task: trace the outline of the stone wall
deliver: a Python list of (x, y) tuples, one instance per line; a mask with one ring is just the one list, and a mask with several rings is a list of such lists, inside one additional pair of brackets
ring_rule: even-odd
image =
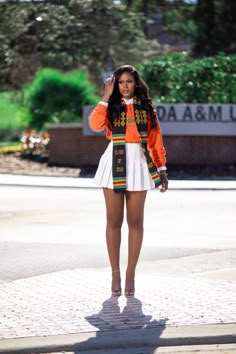
[(189, 165), (194, 164), (236, 164), (236, 137), (232, 136), (164, 136), (163, 138), (165, 147), (167, 152), (167, 158), (169, 163), (174, 164), (185, 164)]
[[(49, 164), (55, 165), (79, 167), (84, 166), (95, 166), (98, 164), (100, 157), (106, 148), (108, 142), (104, 136), (83, 136), (83, 124), (60, 124), (56, 125), (50, 124), (48, 130), (50, 135)], [(164, 143), (167, 153), (167, 162), (170, 164), (185, 164), (189, 165), (206, 164), (236, 164), (236, 137), (230, 136), (163, 136)]]
[(104, 136), (83, 136), (83, 125), (81, 124), (53, 124), (48, 126), (48, 130), (50, 135), (49, 158), (49, 164), (52, 165), (71, 166), (75, 167), (86, 166), (93, 166), (97, 165), (101, 155), (106, 148), (108, 142)]

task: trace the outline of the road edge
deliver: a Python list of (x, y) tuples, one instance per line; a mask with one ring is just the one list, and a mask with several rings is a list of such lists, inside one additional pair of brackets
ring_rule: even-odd
[(49, 352), (84, 350), (83, 351), (118, 348), (130, 347), (128, 348), (151, 346), (166, 347), (188, 345), (228, 344), (232, 343), (236, 343), (236, 323), (230, 323), (228, 324), (223, 324), (176, 326), (166, 326), (168, 327), (159, 326), (147, 329), (139, 328), (140, 329), (119, 330), (103, 331), (61, 335), (37, 337), (6, 339), (1, 340), (0, 345), (0, 353), (21, 354)]

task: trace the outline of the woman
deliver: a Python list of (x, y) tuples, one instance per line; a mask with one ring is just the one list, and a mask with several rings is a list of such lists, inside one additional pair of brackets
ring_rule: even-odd
[(128, 262), (126, 271), (125, 290), (125, 296), (134, 296), (135, 286), (135, 271), (141, 248), (143, 237), (143, 230), (144, 208), (147, 190), (161, 185), (160, 192), (165, 192), (168, 188), (168, 183), (166, 171), (166, 161), (161, 132), (156, 112), (148, 95), (148, 89), (146, 84), (141, 78), (135, 67), (124, 65), (115, 70), (112, 76), (107, 79), (104, 86), (104, 94), (101, 100), (92, 113), (90, 121), (90, 128), (97, 130), (106, 130), (106, 137), (111, 141), (101, 158), (95, 177), (95, 183), (103, 189), (105, 199), (107, 223), (106, 234), (107, 247), (112, 271), (112, 295), (120, 296), (122, 294), (120, 270), (120, 255), (121, 233), (124, 211), (124, 206), (126, 201), (127, 222), (129, 232), (128, 239)]

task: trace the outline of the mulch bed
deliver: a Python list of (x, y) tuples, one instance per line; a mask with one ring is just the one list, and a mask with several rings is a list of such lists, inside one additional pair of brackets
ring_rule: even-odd
[[(23, 157), (18, 153), (14, 153), (10, 154), (0, 154), (0, 173), (9, 174), (13, 174), (45, 176), (74, 177), (93, 177), (96, 170), (96, 166), (83, 166), (79, 167), (57, 166), (49, 166), (46, 159), (40, 159), (40, 157), (25, 156)], [(234, 165), (191, 165), (193, 166), (185, 165), (168, 165), (168, 175), (169, 179), (188, 180), (210, 180), (208, 179), (217, 180), (223, 179), (228, 180), (232, 180), (236, 179), (236, 164)]]

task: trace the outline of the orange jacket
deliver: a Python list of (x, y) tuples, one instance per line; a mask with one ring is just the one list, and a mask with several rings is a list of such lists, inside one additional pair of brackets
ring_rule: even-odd
[[(151, 125), (149, 120), (148, 129), (148, 136), (147, 147), (149, 151), (151, 157), (153, 161), (157, 168), (161, 167), (165, 167), (166, 163), (166, 153), (163, 144), (162, 136), (159, 122), (158, 120), (157, 129), (153, 130), (150, 127)], [(101, 131), (106, 129), (106, 136), (108, 140), (112, 140), (112, 132), (109, 127), (108, 116), (108, 108), (100, 102), (92, 112), (89, 123), (90, 127), (94, 130)], [(140, 136), (136, 124), (134, 117), (134, 109), (133, 104), (126, 104), (126, 134), (125, 141), (128, 143), (140, 143)]]

